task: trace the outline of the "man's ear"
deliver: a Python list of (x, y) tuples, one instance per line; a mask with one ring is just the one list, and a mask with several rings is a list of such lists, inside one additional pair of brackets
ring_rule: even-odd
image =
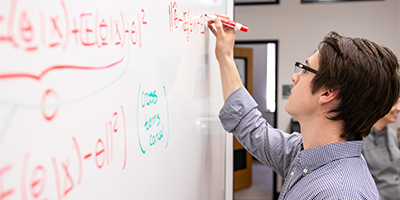
[(335, 89), (337, 90), (332, 89), (328, 89), (324, 91), (323, 91), (319, 99), (319, 104), (322, 104), (320, 105), (331, 102), (337, 97), (339, 90)]

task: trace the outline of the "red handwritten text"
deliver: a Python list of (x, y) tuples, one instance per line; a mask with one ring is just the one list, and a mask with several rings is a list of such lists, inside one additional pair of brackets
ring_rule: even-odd
[(17, 0), (12, 0), (8, 15), (2, 15), (0, 12), (0, 27), (5, 27), (5, 31), (0, 29), (0, 42), (6, 42), (11, 43), (14, 48), (21, 48), (27, 51), (36, 51), (45, 48), (54, 48), (59, 47), (65, 50), (70, 43), (70, 37), (73, 37), (76, 45), (81, 45), (84, 47), (94, 46), (98, 48), (110, 45), (123, 47), (127, 36), (131, 37), (132, 45), (138, 44), (139, 48), (142, 47), (142, 26), (147, 24), (145, 17), (145, 13), (144, 9), (140, 9), (140, 11), (137, 15), (137, 21), (132, 21), (129, 27), (125, 24), (126, 20), (122, 12), (114, 13), (110, 16), (102, 13), (99, 9), (93, 12), (84, 12), (80, 13), (76, 16), (71, 16), (64, 1), (60, 0), (60, 6), (62, 9), (62, 13), (56, 14), (48, 14), (41, 12), (35, 13), (28, 10), (17, 10)]

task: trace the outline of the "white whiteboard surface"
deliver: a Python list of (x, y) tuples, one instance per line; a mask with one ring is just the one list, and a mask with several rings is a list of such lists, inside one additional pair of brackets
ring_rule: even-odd
[(19, 199), (25, 200), (36, 199), (58, 200), (67, 199), (221, 199), (232, 193), (231, 183), (224, 183), (232, 178), (227, 174), (226, 149), (231, 149), (230, 139), (223, 130), (218, 118), (218, 113), (223, 103), (218, 66), (214, 55), (215, 37), (209, 34), (204, 13), (232, 14), (233, 0), (178, 0), (174, 1), (156, 0), (85, 0), (44, 0), (40, 1), (24, 0), (0, 0), (0, 199), (8, 200)]

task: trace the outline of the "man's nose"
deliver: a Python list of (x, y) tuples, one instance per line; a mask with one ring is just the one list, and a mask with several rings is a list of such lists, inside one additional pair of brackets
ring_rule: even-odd
[(296, 73), (292, 75), (292, 81), (295, 86), (298, 82), (299, 78), (299, 74), (297, 73)]
[(396, 107), (395, 105), (395, 110), (398, 112), (400, 112), (400, 103), (397, 103)]

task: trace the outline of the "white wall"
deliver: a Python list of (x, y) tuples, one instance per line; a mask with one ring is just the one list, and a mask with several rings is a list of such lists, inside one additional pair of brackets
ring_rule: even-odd
[[(278, 88), (277, 127), (282, 130), (289, 131), (290, 115), (286, 114), (285, 107), (287, 100), (282, 100), (282, 85), (287, 84), (292, 84), (291, 79), (293, 72), (293, 66), (296, 61), (303, 61), (309, 57), (316, 50), (319, 43), (328, 32), (332, 30), (336, 31), (346, 36), (367, 38), (377, 43), (389, 47), (400, 59), (400, 18), (399, 13), (400, 9), (399, 0), (370, 1), (360, 2), (321, 3), (305, 4), (301, 4), (299, 0), (281, 0), (279, 5), (235, 6), (235, 20), (244, 24), (249, 27), (249, 33), (237, 33), (237, 40), (266, 40), (279, 39), (278, 56)], [(400, 127), (398, 122), (395, 126)]]

